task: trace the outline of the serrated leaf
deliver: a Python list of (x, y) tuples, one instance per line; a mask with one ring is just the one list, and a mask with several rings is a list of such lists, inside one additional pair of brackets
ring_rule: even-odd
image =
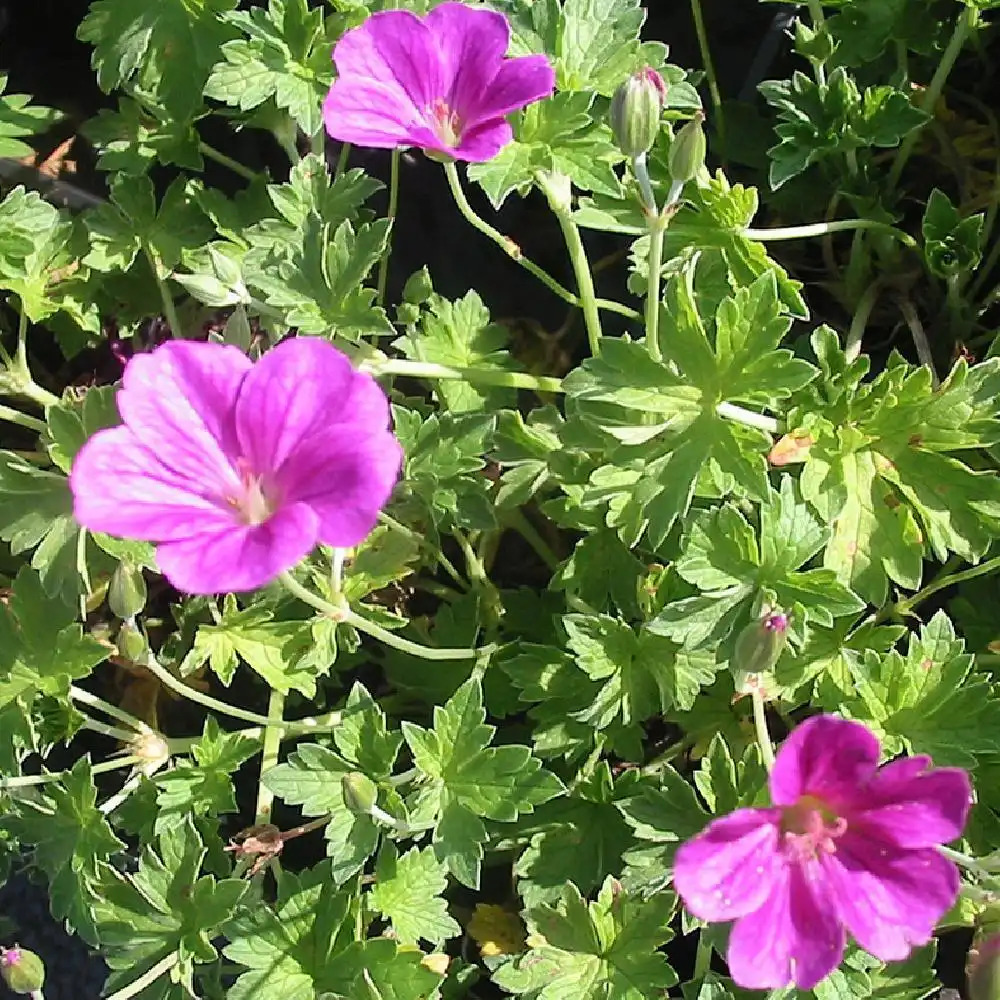
[(20, 140), (25, 137), (43, 132), (62, 116), (56, 109), (31, 104), (31, 96), (22, 94), (3, 94), (8, 82), (8, 75), (3, 73), (0, 77), (0, 137), (0, 157), (19, 158), (34, 156), (34, 151), (31, 146)]
[(940, 189), (936, 188), (931, 193), (926, 204), (922, 225), (925, 259), (931, 272), (939, 277), (947, 279), (957, 275), (970, 273), (978, 267), (982, 254), (981, 247), (985, 218), (982, 212), (963, 219), (957, 209)]

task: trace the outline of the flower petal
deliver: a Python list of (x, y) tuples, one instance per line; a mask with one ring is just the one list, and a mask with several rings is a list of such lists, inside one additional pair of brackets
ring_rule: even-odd
[(823, 878), (810, 877), (817, 871), (805, 871), (801, 865), (790, 865), (783, 880), (773, 883), (771, 894), (760, 908), (736, 921), (730, 935), (727, 960), (733, 980), (741, 987), (752, 989), (779, 989), (793, 983), (800, 989), (810, 989), (836, 968), (842, 959), (846, 938), (843, 928), (835, 916)]
[(403, 457), (399, 443), (389, 431), (359, 432), (355, 427), (333, 428), (328, 433), (314, 437), (309, 444), (293, 454), (278, 473), (277, 482), (287, 502), (307, 504), (317, 513), (319, 540), (328, 545), (340, 547), (352, 547), (360, 543), (374, 528), (379, 512), (389, 498), (398, 477)]
[(89, 530), (141, 540), (162, 541), (185, 538), (207, 531), (220, 530), (233, 523), (232, 514), (211, 495), (211, 490), (165, 466), (156, 455), (143, 446), (130, 428), (121, 426), (100, 431), (89, 439), (76, 456), (69, 480), (74, 499), (74, 516), (78, 523)]
[(409, 11), (395, 10), (375, 13), (361, 25), (347, 32), (335, 46), (333, 57), (339, 76), (347, 80), (354, 78), (374, 81), (400, 88), (417, 110), (422, 113), (445, 94), (447, 84), (440, 61), (439, 48), (426, 21)]
[(971, 803), (971, 785), (966, 771), (955, 768), (926, 770), (930, 758), (918, 757), (895, 761), (880, 769), (859, 795), (860, 809), (850, 817), (851, 826), (861, 826), (868, 835), (899, 847), (910, 848), (930, 847), (950, 842), (960, 835), (965, 825)]
[(322, 339), (315, 337), (297, 337), (283, 342), (263, 355), (243, 382), (235, 408), (235, 425), (242, 455), (246, 457), (257, 474), (277, 472), (290, 455), (316, 432), (333, 430), (337, 424), (348, 422), (345, 404), (349, 399), (355, 373), (347, 356)]
[(706, 829), (680, 847), (675, 857), (673, 879), (675, 888), (689, 910), (697, 917), (711, 921), (729, 921), (755, 911), (765, 902), (786, 863), (778, 852), (779, 823), (780, 815), (777, 810), (757, 809), (740, 809), (710, 823)]
[(322, 106), (327, 133), (334, 139), (368, 148), (392, 148), (415, 145), (426, 147), (426, 143), (441, 145), (400, 87), (353, 77), (335, 80)]
[(134, 356), (127, 365), (116, 401), (123, 420), (141, 444), (155, 454), (161, 463), (178, 474), (200, 484), (202, 493), (212, 489), (220, 496), (238, 487), (239, 481), (233, 463), (236, 456), (236, 444), (232, 421), (232, 407), (243, 380), (253, 363), (235, 347), (203, 342), (169, 341), (148, 354)]
[(458, 159), (468, 162), (485, 162), (494, 158), (502, 148), (512, 141), (513, 133), (510, 125), (503, 117), (483, 122), (463, 133), (456, 148), (447, 150), (448, 153)]
[(476, 109), (490, 87), (501, 65), (510, 42), (510, 30), (507, 20), (502, 14), (456, 2), (444, 2), (426, 14), (425, 23), (433, 36), (437, 49), (445, 88), (440, 95), (451, 109), (457, 111), (463, 122), (476, 115)]
[(551, 95), (555, 86), (555, 73), (547, 58), (542, 55), (530, 55), (505, 61), (481, 97), (475, 108), (470, 108), (469, 117), (463, 119), (471, 125), (505, 115)]
[(913, 948), (930, 940), (936, 924), (957, 898), (960, 880), (956, 867), (933, 849), (899, 850), (871, 841), (850, 829), (837, 840), (836, 852), (824, 856), (821, 861), (835, 911), (863, 948), (883, 961), (904, 960)]
[(318, 531), (318, 519), (314, 511), (306, 504), (290, 504), (282, 508), (263, 524), (251, 527), (232, 522), (228, 527), (160, 545), (157, 549), (157, 562), (161, 571), (177, 589), (190, 594), (208, 594), (250, 591), (265, 585), (299, 562), (315, 547)]
[(831, 715), (821, 715), (809, 719), (794, 729), (779, 749), (769, 782), (772, 800), (778, 806), (794, 805), (804, 794), (816, 795), (832, 806), (855, 799), (857, 788), (872, 777), (879, 761), (879, 745), (875, 736), (862, 724), (841, 719)]

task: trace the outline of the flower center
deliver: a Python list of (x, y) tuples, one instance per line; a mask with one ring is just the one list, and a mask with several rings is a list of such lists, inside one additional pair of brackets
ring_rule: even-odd
[(820, 854), (833, 854), (836, 849), (835, 841), (847, 830), (847, 820), (835, 814), (821, 799), (806, 795), (793, 805), (783, 810), (781, 828), (783, 850), (790, 859), (800, 862), (815, 860)]
[(430, 112), (435, 133), (446, 147), (455, 148), (460, 144), (462, 129), (462, 123), (458, 113), (452, 110), (443, 99), (439, 97), (430, 108)]
[(253, 527), (262, 524), (268, 520), (274, 512), (277, 505), (273, 496), (269, 496), (262, 476), (254, 474), (245, 460), (241, 459), (237, 464), (243, 486), (236, 494), (225, 496), (225, 501), (233, 510), (241, 523)]

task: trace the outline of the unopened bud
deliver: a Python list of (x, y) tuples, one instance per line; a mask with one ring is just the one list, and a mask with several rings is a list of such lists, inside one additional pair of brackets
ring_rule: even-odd
[(377, 787), (367, 776), (359, 772), (349, 772), (342, 777), (342, 791), (345, 804), (350, 811), (356, 815), (370, 816), (377, 800)]
[(772, 671), (787, 642), (788, 617), (780, 608), (766, 612), (759, 620), (750, 623), (743, 629), (737, 639), (732, 664), (732, 669), (737, 693), (747, 693), (765, 688), (764, 677)]
[(145, 607), (147, 596), (146, 583), (140, 568), (126, 562), (120, 562), (113, 573), (109, 585), (107, 597), (109, 608), (116, 617), (126, 621), (131, 619)]
[(139, 663), (144, 662), (148, 648), (146, 638), (133, 622), (125, 621), (117, 633), (116, 644), (119, 655), (128, 660)]
[(686, 183), (695, 178), (704, 165), (707, 147), (703, 126), (704, 114), (700, 111), (683, 126), (674, 138), (670, 148), (668, 165), (672, 180), (676, 183)]
[(652, 147), (660, 130), (661, 115), (666, 102), (668, 87), (661, 75), (651, 68), (647, 67), (634, 73), (618, 87), (612, 99), (610, 111), (610, 125), (619, 148), (627, 157), (635, 157), (647, 153)]
[(12, 949), (0, 949), (0, 976), (11, 991), (18, 994), (33, 994), (42, 989), (45, 978), (45, 967), (39, 955), (15, 945)]
[(973, 944), (968, 956), (967, 967), (968, 997), (972, 1000), (1000, 1000), (1000, 933), (995, 933)]

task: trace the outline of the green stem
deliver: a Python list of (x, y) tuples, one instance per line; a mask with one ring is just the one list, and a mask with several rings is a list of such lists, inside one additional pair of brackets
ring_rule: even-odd
[(558, 378), (497, 370), (453, 367), (434, 363), (401, 359), (388, 359), (363, 362), (360, 367), (376, 376), (393, 375), (427, 379), (458, 380), (476, 384), (533, 390), (540, 393), (559, 393), (563, 391), (562, 381)]
[[(5, 778), (0, 778), (0, 791), (5, 791), (10, 789), (40, 785), (60, 781), (67, 772), (61, 771), (34, 775), (16, 776)], [(91, 767), (91, 774), (99, 774), (127, 768), (145, 763), (145, 759), (136, 755), (129, 755), (110, 761), (101, 762)]]
[(716, 405), (716, 413), (721, 417), (759, 429), (771, 435), (779, 435), (782, 431), (782, 427), (779, 421), (774, 418), (752, 411), (733, 403), (723, 402)]
[(875, 280), (866, 289), (859, 300), (852, 318), (845, 345), (845, 357), (849, 363), (857, 359), (861, 352), (863, 337), (869, 318), (877, 300), (881, 287), (881, 281)]
[(199, 141), (199, 150), (204, 156), (228, 168), (241, 177), (251, 182), (257, 180), (259, 175), (255, 171), (204, 142)]
[(264, 784), (264, 777), (271, 770), (278, 766), (281, 742), (285, 732), (283, 717), (285, 701), (285, 693), (272, 688), (269, 699), (268, 710), (269, 725), (265, 728), (261, 760), (256, 806), (255, 824), (260, 825), (270, 822), (273, 805), (274, 793)]
[(130, 984), (122, 989), (107, 997), (106, 1000), (129, 1000), (141, 993), (155, 982), (163, 975), (167, 973), (179, 963), (180, 957), (177, 952), (171, 952)]
[(699, 982), (704, 979), (710, 970), (712, 954), (712, 947), (707, 935), (704, 933), (699, 933), (695, 961), (695, 966), (692, 978), (692, 982)]
[(149, 725), (123, 710), (88, 691), (75, 685), (71, 685), (69, 692), (71, 699), (101, 711), (110, 717), (122, 722), (135, 730), (137, 734), (148, 734), (156, 732)]
[[(950, 74), (970, 32), (976, 23), (977, 11), (971, 4), (967, 4), (959, 16), (952, 34), (929, 84), (922, 95), (920, 107), (928, 114), (932, 115)], [(888, 188), (891, 192), (897, 185), (907, 161), (920, 137), (922, 129), (915, 129), (908, 134), (901, 145), (893, 163), (888, 179)]]
[(342, 600), (343, 588), (344, 564), (346, 554), (346, 550), (335, 546), (332, 551), (331, 560), (331, 572), (330, 577), (331, 595), (335, 604)]
[(751, 695), (756, 735), (762, 758), (768, 771), (773, 768), (775, 757), (772, 743), (768, 732), (765, 707), (763, 697), (759, 689), (753, 688)]
[(410, 641), (360, 616), (345, 605), (339, 606), (334, 605), (308, 590), (287, 571), (280, 575), (278, 579), (292, 595), (329, 617), (336, 622), (343, 622), (397, 650), (423, 659), (438, 660), (472, 659), (493, 652), (493, 645), (478, 648), (437, 648), (424, 646)]
[(710, 48), (700, 0), (691, 0), (691, 9), (700, 53), (713, 106), (717, 130), (723, 148), (725, 148), (725, 123), (722, 100)]
[(800, 226), (759, 229), (747, 228), (742, 231), (742, 235), (749, 239), (762, 242), (798, 239), (825, 235), (836, 232), (863, 229), (879, 230), (891, 235), (910, 248), (917, 248), (917, 242), (908, 234), (886, 223), (874, 220), (862, 219), (854, 219), (814, 223)]
[(126, 744), (131, 743), (135, 736), (134, 732), (123, 730), (119, 728), (111, 726), (84, 715), (82, 727), (90, 731), (98, 733)]
[(334, 181), (341, 177), (347, 168), (348, 163), (351, 150), (351, 143), (343, 143), (340, 150), (335, 168), (334, 177)]
[(44, 409), (59, 402), (59, 397), (39, 386), (33, 379), (28, 361), (27, 348), (28, 316), (21, 303), (19, 315), (16, 352), (14, 360), (4, 356), (4, 362), (16, 381), (16, 392), (35, 403)]
[(234, 718), (266, 727), (271, 725), (271, 720), (265, 716), (239, 708), (210, 696), (186, 684), (159, 663), (151, 651), (143, 665), (168, 688), (185, 699)]
[(8, 406), (0, 404), (0, 419), (36, 432), (41, 433), (47, 431), (47, 425), (44, 421)]
[(645, 344), (650, 357), (657, 361), (662, 361), (662, 352), (660, 347), (658, 328), (661, 304), (660, 299), (660, 286), (662, 267), (663, 248), (667, 224), (667, 219), (658, 214), (649, 218), (649, 250), (647, 274), (647, 288), (645, 322)]
[[(478, 231), (492, 240), (513, 260), (536, 277), (558, 296), (571, 305), (581, 308), (583, 304), (578, 296), (571, 292), (545, 271), (529, 259), (524, 256), (519, 246), (490, 225), (477, 214), (469, 202), (462, 188), (455, 163), (449, 162), (444, 164), (445, 173), (456, 204), (464, 218)], [(597, 308), (613, 312), (635, 319), (642, 319), (635, 310), (616, 302), (597, 298), (595, 304)]]
[(808, 7), (813, 28), (818, 30), (822, 27), (825, 21), (821, 0), (808, 0)]
[(463, 589), (467, 589), (466, 583), (464, 579), (444, 553), (424, 536), (399, 522), (383, 512), (379, 512), (379, 520), (391, 529), (407, 537), (419, 547), (429, 551), (433, 554), (438, 562), (456, 584)]
[(388, 271), (388, 266), (391, 249), (391, 235), (394, 227), (397, 214), (400, 158), (400, 152), (398, 148), (392, 150), (391, 157), (389, 199), (387, 218), (391, 222), (385, 248), (380, 258), (377, 282), (377, 305), (384, 305)]
[(515, 508), (503, 513), (502, 517), (508, 526), (519, 533), (544, 563), (550, 571), (554, 571), (559, 567), (560, 561), (547, 542), (519, 508)]
[(945, 857), (957, 865), (982, 878), (992, 878), (998, 869), (992, 865), (986, 864), (981, 860), (940, 844), (937, 849)]
[(145, 245), (144, 250), (154, 275), (164, 309), (164, 316), (174, 338), (180, 339), (183, 331), (176, 312), (174, 301), (164, 278), (160, 275), (159, 262), (155, 252), (149, 247)]
[(894, 606), (895, 612), (901, 615), (909, 614), (918, 605), (939, 591), (993, 572), (1000, 569), (1000, 557), (995, 557), (969, 569), (954, 573), (946, 573), (940, 576), (909, 598), (898, 602)]

